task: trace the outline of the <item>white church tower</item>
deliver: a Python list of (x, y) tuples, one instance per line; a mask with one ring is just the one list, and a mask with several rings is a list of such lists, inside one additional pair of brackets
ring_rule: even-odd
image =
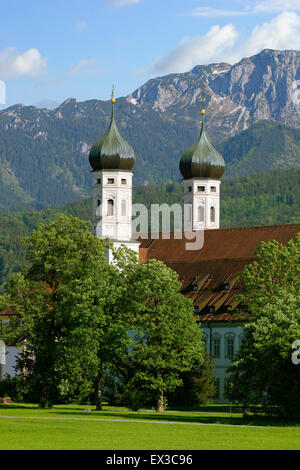
[(204, 122), (205, 110), (202, 108), (202, 121), (200, 134), (195, 144), (186, 151), (181, 158), (180, 163), (180, 170), (183, 177), (184, 189), (185, 225), (185, 229), (195, 231), (199, 230), (218, 229), (220, 225), (220, 191), (221, 179), (225, 170), (225, 162), (221, 155), (209, 141), (205, 132)]
[[(132, 239), (132, 188), (133, 170), (135, 163), (135, 154), (133, 149), (130, 145), (120, 133), (115, 122), (114, 113), (115, 99), (112, 93), (111, 104), (112, 102), (112, 111), (111, 122), (109, 128), (106, 132), (92, 147), (90, 151), (89, 160), (92, 167), (93, 189), (93, 230), (95, 235), (102, 239), (110, 239), (113, 243), (113, 247), (117, 248), (124, 245), (138, 253), (139, 249), (139, 243)], [(108, 258), (110, 263), (112, 260), (112, 253), (109, 249)]]

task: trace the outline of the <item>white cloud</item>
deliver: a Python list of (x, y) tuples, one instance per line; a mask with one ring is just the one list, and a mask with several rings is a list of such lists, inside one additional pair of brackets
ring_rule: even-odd
[(21, 76), (27, 75), (32, 77), (41, 75), (45, 72), (46, 68), (46, 59), (42, 57), (40, 53), (37, 49), (33, 48), (28, 50), (23, 53), (19, 53), (15, 47), (8, 47), (0, 52), (0, 78), (5, 79), (9, 79)]
[(293, 12), (283, 12), (270, 21), (255, 27), (246, 41), (237, 43), (238, 33), (234, 25), (229, 24), (221, 28), (220, 26), (213, 26), (205, 36), (197, 36), (193, 38), (184, 38), (173, 50), (156, 60), (150, 69), (152, 73), (167, 73), (184, 72), (189, 70), (196, 65), (203, 65), (211, 63), (220, 62), (236, 63), (244, 57), (248, 57), (256, 54), (265, 49), (285, 50), (286, 49), (300, 49), (300, 15)]
[(249, 0), (245, 5), (245, 9), (240, 11), (234, 10), (219, 9), (207, 6), (197, 7), (192, 10), (186, 14), (186, 16), (201, 17), (210, 17), (214, 18), (221, 17), (229, 17), (240, 16), (253, 15), (261, 13), (275, 13), (287, 11), (300, 11), (300, 0)]
[(130, 5), (137, 4), (141, 2), (141, 0), (108, 0), (108, 2), (109, 6), (116, 7), (120, 7)]
[(84, 71), (86, 72), (84, 73), (90, 73), (95, 71), (96, 70), (86, 69), (88, 66), (95, 65), (98, 61), (95, 59), (91, 59), (87, 60), (81, 60), (71, 66), (67, 72), (61, 74), (54, 77), (49, 77), (42, 80), (39, 83), (43, 85), (51, 85), (54, 83), (60, 82), (61, 81), (70, 79)]
[(183, 72), (188, 70), (198, 64), (207, 64), (214, 60), (220, 60), (227, 49), (233, 46), (238, 36), (238, 34), (232, 23), (221, 28), (218, 26), (213, 26), (205, 36), (199, 36), (192, 38), (184, 38), (179, 45), (174, 48), (171, 52), (156, 60), (151, 69), (156, 72)]
[(225, 10), (209, 7), (197, 7), (189, 13), (186, 14), (186, 16), (201, 17), (226, 17), (241, 16), (248, 15), (248, 12), (244, 11)]
[(229, 54), (225, 55), (224, 60), (233, 63), (238, 61), (243, 57), (247, 57), (258, 53), (264, 49), (275, 49), (279, 50), (292, 49), (300, 49), (300, 15), (292, 12), (285, 12), (272, 19), (269, 23), (265, 23), (260, 26), (256, 26), (247, 40), (231, 50)]
[(270, 12), (293, 11), (300, 11), (300, 4), (299, 0), (261, 0), (263, 1), (258, 1), (254, 2), (253, 11), (254, 12)]
[(86, 30), (88, 26), (88, 23), (85, 21), (78, 21), (75, 23), (75, 27), (78, 32), (80, 32)]

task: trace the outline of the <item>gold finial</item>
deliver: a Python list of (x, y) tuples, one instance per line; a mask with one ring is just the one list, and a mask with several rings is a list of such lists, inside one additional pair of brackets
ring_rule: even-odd
[(204, 92), (202, 92), (202, 108), (201, 112), (202, 116), (204, 116), (206, 112), (205, 109), (205, 103)]
[(113, 86), (111, 98), (111, 103), (114, 104), (115, 104), (116, 101), (114, 97), (114, 84)]

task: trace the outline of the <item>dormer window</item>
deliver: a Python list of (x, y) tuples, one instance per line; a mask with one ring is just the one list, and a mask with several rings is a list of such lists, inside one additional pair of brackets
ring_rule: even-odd
[(193, 285), (192, 288), (193, 291), (198, 291), (198, 285)]
[(194, 312), (195, 314), (199, 314), (199, 306), (195, 306), (194, 308)]

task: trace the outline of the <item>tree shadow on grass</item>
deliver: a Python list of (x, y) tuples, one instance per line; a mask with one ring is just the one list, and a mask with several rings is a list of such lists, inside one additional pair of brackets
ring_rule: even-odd
[(10, 404), (0, 404), (0, 411), (3, 410), (7, 409), (8, 410), (30, 410), (34, 409), (35, 410), (40, 409), (38, 405), (31, 405), (33, 404), (28, 405), (24, 404), (19, 404), (14, 403)]
[(53, 417), (75, 418), (123, 420), (149, 421), (164, 422), (195, 423), (199, 424), (234, 425), (256, 426), (283, 427), (289, 426), (300, 427), (300, 422), (285, 422), (274, 419), (274, 418), (261, 415), (252, 415), (245, 417), (236, 411), (232, 413), (225, 412), (220, 409), (211, 409), (208, 411), (171, 411), (167, 411), (163, 413), (158, 413), (152, 410), (144, 410), (135, 412), (117, 409), (105, 409), (102, 411), (96, 411), (92, 406), (86, 406), (92, 410), (87, 413), (82, 405), (60, 405), (44, 410), (37, 405), (29, 404), (20, 404), (15, 403), (11, 404), (0, 404), (0, 410), (20, 411), (28, 410), (43, 411), (46, 413), (45, 417)]
[(180, 413), (173, 413), (140, 412), (129, 412), (124, 411), (120, 412), (114, 411), (98, 411), (92, 410), (91, 412), (87, 413), (82, 410), (70, 412), (70, 409), (66, 409), (65, 412), (62, 408), (58, 410), (54, 410), (56, 415), (65, 416), (73, 416), (90, 419), (111, 419), (130, 420), (153, 421), (186, 423), (231, 425), (262, 426), (281, 426), (294, 425), (297, 423), (286, 423), (275, 421), (273, 419), (262, 416), (256, 416), (244, 418), (243, 416), (237, 415), (226, 416), (196, 415)]

